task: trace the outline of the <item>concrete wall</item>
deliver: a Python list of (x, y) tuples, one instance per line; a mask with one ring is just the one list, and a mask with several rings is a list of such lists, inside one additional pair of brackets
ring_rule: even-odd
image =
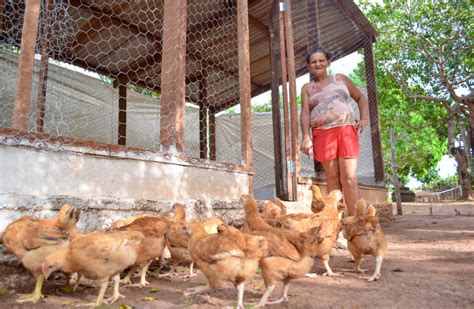
[[(359, 196), (365, 199), (368, 204), (373, 204), (376, 210), (381, 223), (394, 220), (392, 203), (388, 203), (388, 189), (383, 186), (360, 184), (359, 182)], [(327, 186), (325, 182), (316, 180), (314, 178), (300, 177), (298, 180), (298, 184), (297, 188), (298, 192), (298, 200), (301, 202), (295, 203), (290, 203), (288, 208), (290, 212), (310, 212), (312, 194), (309, 189), (312, 184), (318, 185), (324, 197), (327, 195)]]
[(116, 219), (129, 216), (138, 213), (149, 212), (166, 214), (175, 202), (185, 203), (189, 213), (189, 217), (197, 219), (210, 216), (217, 212), (227, 217), (230, 222), (241, 216), (233, 215), (234, 211), (241, 212), (238, 202), (241, 194), (248, 194), (249, 177), (247, 173), (221, 167), (217, 168), (180, 164), (178, 159), (156, 161), (133, 158), (115, 158), (97, 155), (62, 151), (43, 150), (28, 146), (13, 146), (0, 144), (0, 232), (4, 230), (7, 224), (21, 216), (27, 214), (43, 217), (51, 216), (65, 201), (82, 209), (79, 230), (103, 229)]

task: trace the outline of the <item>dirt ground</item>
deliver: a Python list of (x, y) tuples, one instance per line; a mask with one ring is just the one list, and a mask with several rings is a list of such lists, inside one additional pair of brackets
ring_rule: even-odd
[[(323, 307), (354, 308), (377, 307), (412, 308), (418, 307), (457, 308), (474, 308), (474, 204), (465, 202), (427, 204), (417, 203), (403, 203), (404, 216), (397, 216), (394, 222), (381, 224), (389, 242), (388, 252), (383, 264), (381, 280), (370, 283), (358, 278), (358, 274), (345, 272), (343, 277), (330, 277), (304, 278), (292, 281), (290, 288), (290, 303), (268, 306), (272, 308), (304, 308)], [(122, 287), (120, 292), (126, 296), (107, 308), (216, 308), (236, 305), (237, 292), (231, 285), (209, 294), (210, 305), (202, 296), (185, 297), (182, 292), (187, 288), (207, 283), (203, 275), (199, 275), (188, 280), (176, 278), (159, 279), (149, 275), (150, 286), (146, 288)], [(34, 287), (34, 278), (15, 262), (9, 265), (0, 265), (0, 308), (31, 308), (31, 305), (16, 305), (15, 300), (18, 293), (30, 293)], [(75, 293), (63, 287), (65, 279), (58, 275), (56, 279), (48, 280), (43, 287), (43, 293), (49, 297), (37, 303), (36, 308), (69, 308), (85, 301), (94, 301), (99, 289), (87, 288)], [(258, 275), (253, 282), (247, 285), (245, 293), (245, 308), (253, 308), (264, 291), (264, 285)], [(347, 250), (335, 249), (330, 264), (334, 271), (339, 272), (344, 268), (352, 268), (351, 256)], [(362, 267), (373, 271), (374, 262), (372, 257), (366, 257), (362, 263)], [(324, 268), (320, 260), (316, 260), (312, 270), (320, 274), (324, 272)], [(274, 290), (273, 299), (280, 294), (281, 285)], [(106, 296), (112, 292), (110, 288)]]

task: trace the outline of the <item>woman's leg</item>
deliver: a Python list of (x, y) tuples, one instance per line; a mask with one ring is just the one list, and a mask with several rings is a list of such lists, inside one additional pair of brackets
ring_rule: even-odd
[(332, 190), (341, 190), (340, 172), (339, 171), (338, 159), (333, 159), (335, 160), (332, 160), (321, 162), (323, 166), (326, 177), (327, 185), (327, 190), (329, 194)]
[(338, 158), (339, 167), (340, 181), (341, 183), (345, 201), (347, 206), (349, 210), (349, 215), (354, 217), (355, 213), (355, 204), (359, 197), (357, 175), (357, 159)]

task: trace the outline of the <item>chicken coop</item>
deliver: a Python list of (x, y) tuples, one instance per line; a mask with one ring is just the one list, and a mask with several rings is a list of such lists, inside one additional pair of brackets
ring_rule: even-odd
[[(67, 202), (82, 208), (82, 216), (95, 218), (81, 221), (103, 226), (117, 218), (140, 212), (167, 212), (174, 202), (185, 203), (192, 218), (218, 212), (231, 222), (240, 220), (243, 213), (238, 202), (241, 195), (252, 192), (261, 167), (254, 163), (266, 161), (278, 195), (289, 201), (300, 201), (306, 197), (303, 187), (315, 182), (324, 184), (324, 180), (302, 172), (299, 148), (298, 119), (295, 78), (307, 73), (305, 54), (313, 45), (322, 45), (334, 52), (336, 60), (358, 50), (363, 50), (366, 67), (367, 92), (370, 108), (370, 154), (368, 174), (371, 184), (365, 188), (377, 196), (384, 192), (383, 171), (372, 49), (376, 32), (351, 0), (205, 0), (141, 0), (135, 1), (113, 0), (0, 0), (0, 63), (2, 71), (0, 90), (2, 101), (0, 108), (0, 194), (1, 230), (13, 219), (26, 212), (44, 215)], [(273, 110), (269, 130), (259, 130), (251, 111), (251, 97), (271, 90)], [(228, 109), (238, 105), (240, 112), (233, 115), (235, 126), (228, 126)], [(272, 142), (264, 155), (254, 151), (263, 140)], [(282, 84), (282, 100), (277, 88)]]

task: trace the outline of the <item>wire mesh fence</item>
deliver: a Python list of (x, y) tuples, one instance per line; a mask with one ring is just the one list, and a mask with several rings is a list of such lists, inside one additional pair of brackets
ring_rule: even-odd
[[(17, 129), (19, 123), (23, 123), (22, 131), (33, 133), (43, 133), (41, 139), (61, 136), (65, 145), (79, 141), (87, 141), (124, 145), (156, 153), (162, 151), (160, 139), (163, 132), (167, 133), (176, 122), (168, 117), (176, 117), (175, 102), (170, 103), (163, 109), (162, 77), (170, 67), (164, 58), (164, 33), (170, 33), (169, 42), (177, 41), (176, 32), (164, 23), (164, 1), (100, 1), (74, 0), (68, 1), (56, 0), (34, 1), (39, 12), (25, 1), (6, 0), (0, 11), (1, 29), (0, 58), (3, 72), (1, 80), (2, 104), (0, 108), (0, 127)], [(222, 110), (239, 103), (239, 88), (236, 1), (189, 1), (185, 8), (179, 6), (178, 2), (172, 3), (178, 10), (186, 12), (186, 50), (182, 58), (185, 78), (184, 133), (184, 155), (191, 157), (211, 158), (211, 149), (215, 148), (214, 115)], [(28, 71), (20, 57), (20, 49), (27, 50), (23, 44), (31, 37), (35, 38), (32, 82), (18, 83), (18, 78)], [(180, 87), (168, 86), (178, 82), (179, 76), (168, 73), (166, 82), (171, 94)], [(25, 91), (32, 92), (22, 100), (25, 111), (15, 110), (19, 96), (24, 96)], [(167, 53), (174, 57), (180, 52), (178, 46)], [(92, 150), (96, 144), (90, 143)]]
[[(0, 107), (0, 128), (16, 128), (33, 134), (33, 143), (62, 150), (77, 142), (85, 146), (80, 152), (98, 149), (100, 143), (108, 145), (121, 145), (141, 150), (145, 154), (163, 153), (164, 136), (178, 138), (169, 132), (183, 129), (182, 152), (189, 157), (208, 159), (226, 163), (242, 164), (241, 149), (241, 113), (227, 114), (221, 112), (239, 104), (239, 89), (237, 1), (226, 0), (196, 1), (168, 1), (168, 8), (163, 0), (150, 1), (36, 0), (5, 0), (0, 8), (0, 62), (2, 73), (0, 81), (2, 103)], [(341, 7), (339, 1), (325, 0), (292, 0), (291, 5), (296, 76), (307, 73), (305, 56), (310, 47), (319, 44), (331, 50), (337, 59), (351, 51), (366, 50), (373, 43), (350, 18), (350, 12)], [(285, 152), (285, 116), (280, 102), (280, 112), (277, 122), (267, 113), (253, 115), (253, 155), (255, 170), (255, 188), (274, 187), (277, 161), (281, 163), (280, 186), (287, 186), (288, 161)], [(273, 31), (272, 45), (277, 85), (282, 83), (282, 72), (278, 10), (279, 2), (275, 0), (272, 16), (266, 10), (266, 3), (254, 1), (253, 10), (260, 17), (250, 20), (260, 25), (260, 36), (269, 36), (262, 29), (268, 24)], [(359, 179), (366, 183), (376, 182), (374, 175), (383, 163), (377, 164), (381, 149), (372, 144), (373, 131), (378, 131), (378, 123), (361, 136), (361, 153)], [(21, 59), (19, 51), (28, 49), (27, 43), (34, 45), (30, 63), (33, 73), (31, 83), (20, 78), (27, 75), (28, 63)], [(265, 88), (257, 82), (267, 58), (259, 54), (255, 58), (257, 77), (252, 79), (252, 87), (260, 92)], [(301, 155), (302, 176), (314, 176), (314, 163)], [(175, 100), (184, 77), (184, 103), (181, 107)], [(177, 29), (184, 17), (186, 26), (184, 45)], [(368, 80), (367, 91), (370, 96), (375, 90), (375, 80)], [(281, 133), (275, 134), (274, 126), (279, 123)], [(13, 136), (13, 143), (20, 143), (22, 138)], [(173, 59), (180, 59), (182, 66)], [(177, 144), (176, 140), (166, 141)]]

